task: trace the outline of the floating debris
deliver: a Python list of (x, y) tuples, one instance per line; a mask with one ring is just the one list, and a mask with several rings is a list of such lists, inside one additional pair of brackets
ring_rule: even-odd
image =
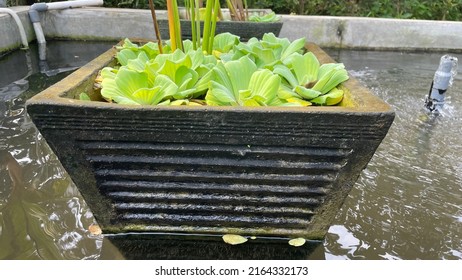
[(306, 239), (302, 238), (297, 238), (289, 240), (289, 245), (297, 247), (303, 246), (306, 242)]
[(227, 234), (222, 237), (225, 243), (231, 244), (232, 245), (236, 245), (244, 243), (248, 241), (248, 239), (242, 236), (238, 235), (231, 234)]
[(100, 225), (95, 224), (91, 224), (88, 229), (92, 235), (101, 235), (102, 233), (102, 231), (100, 227), (98, 226)]

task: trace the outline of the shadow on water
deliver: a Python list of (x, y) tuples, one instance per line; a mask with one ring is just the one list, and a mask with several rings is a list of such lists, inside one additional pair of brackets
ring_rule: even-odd
[(231, 245), (224, 243), (221, 237), (203, 236), (199, 239), (195, 237), (164, 235), (133, 234), (135, 235), (117, 235), (107, 236), (103, 245), (101, 253), (101, 259), (110, 258), (111, 260), (114, 256), (113, 245), (117, 248), (123, 258), (139, 260), (144, 259), (181, 260), (274, 260), (320, 260), (324, 259), (324, 248), (322, 242), (309, 242), (302, 246), (298, 247), (289, 246), (286, 241), (284, 242), (280, 240), (274, 241), (250, 240), (243, 244), (235, 245)]
[(147, 235), (103, 236), (97, 232), (93, 215), (70, 178), (26, 114), (24, 104), (27, 99), (65, 76), (109, 48), (114, 43), (50, 42), (48, 48), (49, 60), (45, 63), (39, 63), (34, 49), (27, 53), (20, 51), (0, 57), (0, 259), (462, 259), (462, 139), (460, 135), (462, 128), (462, 80), (457, 75), (453, 87), (449, 89), (447, 103), (441, 115), (436, 117), (426, 113), (423, 108), (425, 97), (442, 54), (348, 51), (327, 50), (335, 59), (344, 63), (352, 75), (396, 110), (395, 122), (366, 169), (362, 173), (337, 216), (323, 243), (309, 243), (302, 247), (287, 246), (286, 242), (259, 242), (255, 240), (236, 246), (227, 245), (218, 238), (208, 238), (201, 241), (162, 235)]

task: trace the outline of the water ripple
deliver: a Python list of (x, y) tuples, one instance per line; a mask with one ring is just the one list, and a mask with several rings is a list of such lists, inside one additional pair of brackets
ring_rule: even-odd
[[(409, 58), (402, 54), (379, 52), (369, 52), (365, 59), (360, 52), (345, 52), (341, 57), (347, 68), (353, 69), (350, 73), (357, 77), (360, 82), (393, 107), (396, 113), (396, 118), (387, 135), (366, 169), (362, 173), (336, 219), (336, 226), (331, 227), (325, 246), (330, 259), (338, 256), (351, 259), (356, 258), (358, 241), (371, 245), (360, 253), (369, 259), (460, 259), (462, 232), (460, 225), (462, 199), (461, 166), (460, 159), (462, 155), (460, 131), (462, 131), (462, 92), (459, 78), (455, 80), (454, 87), (448, 91), (447, 103), (440, 115), (430, 115), (423, 109), (424, 99), (433, 76), (429, 66), (421, 66), (424, 60), (429, 61), (429, 54), (414, 54)], [(334, 235), (354, 236), (354, 239), (338, 238), (337, 242), (332, 242)], [(440, 59), (437, 54), (432, 56), (436, 62), (435, 71)], [(338, 230), (341, 224), (349, 232), (342, 232)], [(344, 247), (352, 248), (345, 252)]]

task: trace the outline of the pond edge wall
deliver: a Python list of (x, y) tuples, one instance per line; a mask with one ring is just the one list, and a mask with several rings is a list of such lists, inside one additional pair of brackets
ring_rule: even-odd
[[(409, 50), (462, 52), (462, 37), (456, 34), (462, 34), (462, 22), (446, 21), (413, 20), (351, 17), (303, 16), (281, 15), (284, 24), (279, 37), (287, 37), (292, 40), (303, 37), (323, 48), (336, 48), (374, 50)], [(155, 39), (150, 11), (146, 10), (107, 8), (88, 8), (71, 9), (46, 11), (40, 14), (42, 27), (47, 39), (102, 40), (117, 41), (126, 37), (135, 38)], [(0, 14), (0, 53), (19, 48), (21, 41), (18, 29), (12, 17), (7, 14)], [(25, 28), (28, 40), (32, 41), (36, 39), (27, 13), (29, 6), (11, 7), (11, 9), (17, 12)], [(166, 18), (165, 11), (158, 11), (158, 18)]]
[[(20, 48), (22, 43), (19, 28), (17, 24), (14, 20), (12, 16), (7, 13), (0, 13), (0, 54), (6, 52)], [(31, 22), (30, 22), (28, 13), (29, 7), (25, 6), (19, 7), (11, 7), (10, 9), (15, 12), (16, 12), (24, 28), (28, 42), (34, 41), (35, 37), (34, 30)]]

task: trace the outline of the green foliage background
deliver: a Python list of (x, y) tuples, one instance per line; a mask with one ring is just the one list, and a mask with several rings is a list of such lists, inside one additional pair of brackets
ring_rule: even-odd
[(449, 20), (458, 21), (462, 19), (462, 0), (332, 0), (328, 1), (322, 0), (302, 0), (298, 1), (292, 0), (277, 0), (273, 1), (267, 0), (248, 0), (253, 7), (264, 8), (270, 8), (279, 14), (287, 14), (291, 13), (307, 15), (321, 15), (344, 16), (378, 17), (393, 18), (406, 18), (436, 20)]
[[(279, 14), (319, 15), (344, 16), (376, 17), (418, 19), (462, 21), (462, 0), (328, 0), (264, 0), (248, 0), (249, 6), (253, 8), (269, 8)], [(104, 7), (135, 8), (143, 9), (148, 8), (148, 0), (104, 0)], [(26, 5), (32, 2), (57, 2), (54, 0), (7, 0), (8, 6), (19, 5)], [(153, 0), (157, 9), (165, 9), (166, 5), (164, 0)], [(221, 0), (223, 8), (225, 5), (225, 0)], [(179, 0), (179, 5), (183, 4), (184, 0)]]

